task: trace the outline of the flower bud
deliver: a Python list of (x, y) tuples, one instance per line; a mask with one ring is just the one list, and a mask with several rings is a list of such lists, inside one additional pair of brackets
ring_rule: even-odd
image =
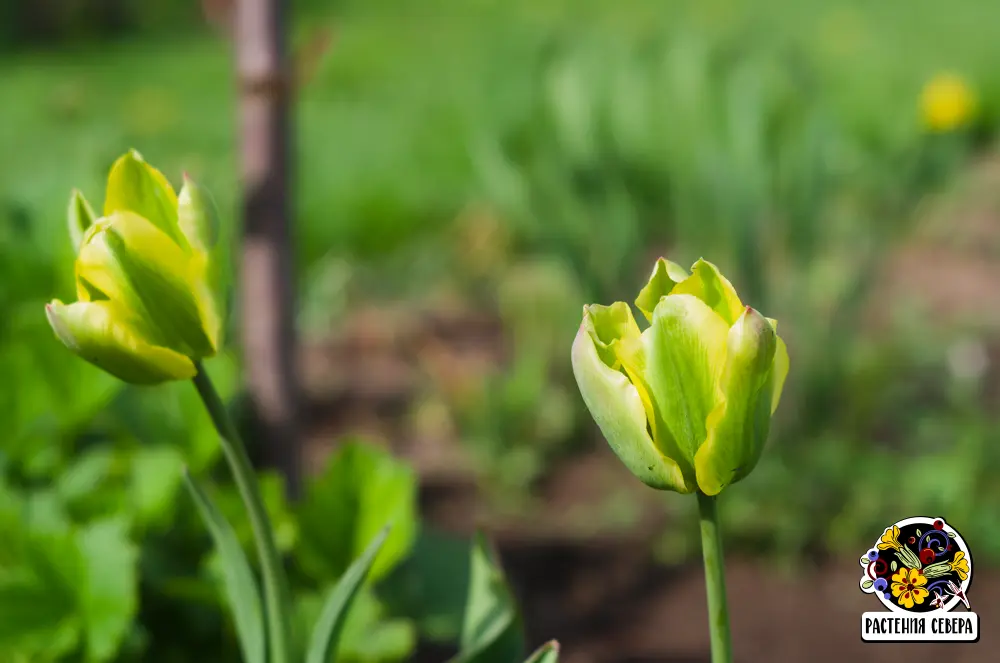
[(70, 233), (79, 249), (75, 267), (78, 302), (67, 306), (56, 300), (46, 307), (47, 317), (58, 338), (78, 355), (125, 381), (146, 385), (194, 376), (194, 361), (215, 355), (220, 347), (221, 313), (210, 275), (214, 266), (210, 250), (214, 246), (216, 217), (207, 194), (187, 183), (180, 201), (165, 178), (133, 151), (119, 159), (110, 170), (103, 217), (97, 220), (80, 193), (74, 193), (70, 206)]
[(712, 495), (746, 476), (758, 462), (769, 431), (771, 414), (777, 405), (788, 368), (787, 350), (776, 332), (776, 323), (741, 303), (733, 287), (712, 264), (699, 259), (689, 274), (679, 267), (660, 258), (635, 303), (651, 324), (646, 330), (640, 331), (627, 304), (619, 301), (609, 307), (588, 306), (573, 348), (574, 375), (586, 404), (615, 453), (638, 478), (651, 487), (686, 492), (697, 490)]

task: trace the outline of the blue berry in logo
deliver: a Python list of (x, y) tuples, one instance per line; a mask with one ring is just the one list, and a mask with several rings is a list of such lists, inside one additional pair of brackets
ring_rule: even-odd
[(892, 594), (889, 592), (885, 592), (884, 594), (884, 598), (887, 600), (892, 600)]
[(874, 585), (875, 590), (881, 592), (885, 592), (888, 586), (887, 581), (883, 578), (879, 578), (875, 580)]
[(867, 556), (870, 561), (875, 561), (879, 558), (879, 553), (877, 549), (872, 549), (867, 552)]

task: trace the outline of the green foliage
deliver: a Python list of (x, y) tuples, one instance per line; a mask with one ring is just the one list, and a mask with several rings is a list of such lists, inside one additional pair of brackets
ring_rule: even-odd
[[(411, 620), (391, 615), (383, 603), (370, 588), (362, 586), (356, 595), (344, 622), (335, 656), (329, 659), (347, 663), (365, 663), (373, 661), (388, 663), (406, 660), (416, 646), (417, 630)], [(302, 594), (299, 603), (299, 610), (302, 617), (301, 622), (307, 629), (315, 625), (323, 605), (323, 594)]]
[(537, 650), (527, 659), (526, 663), (558, 663), (559, 645), (557, 641), (550, 641)]
[(41, 661), (55, 661), (74, 651), (80, 651), (85, 660), (95, 662), (112, 661), (130, 629), (137, 610), (138, 548), (129, 540), (127, 519), (120, 517), (103, 518), (80, 526), (72, 524), (55, 495), (43, 493), (22, 496), (0, 485), (0, 533), (5, 543), (0, 558), (0, 658), (21, 656)]
[(356, 561), (348, 568), (329, 594), (322, 609), (313, 627), (306, 655), (306, 663), (326, 663), (331, 660), (338, 647), (349, 609), (366, 579), (380, 550), (390, 532), (390, 528), (385, 528), (375, 537)]
[(520, 660), (523, 653), (524, 645), (519, 616), (502, 573), (489, 549), (485, 537), (478, 534), (472, 546), (470, 562), (469, 582), (460, 641), (460, 651), (452, 663), (507, 663)]
[[(235, 631), (246, 661), (253, 661), (262, 631), (252, 625), (261, 615), (255, 601), (254, 573), (244, 560), (252, 544), (248, 525), (235, 488), (226, 483), (216, 489), (212, 500), (192, 483), (189, 487), (219, 549), (211, 550), (203, 542), (203, 526), (178, 492), (183, 475), (179, 452), (171, 447), (120, 448), (96, 444), (72, 461), (49, 490), (23, 489), (0, 483), (0, 616), (0, 655), (52, 662), (77, 652), (89, 661), (109, 661), (148, 650), (148, 660), (167, 660), (187, 650), (212, 651), (213, 632), (178, 629), (177, 620), (208, 610), (199, 620), (226, 624), (229, 606), (238, 606)], [(326, 613), (342, 630), (338, 660), (373, 663), (404, 660), (417, 642), (413, 622), (389, 613), (370, 583), (360, 584), (369, 563), (381, 564), (381, 574), (390, 573), (406, 556), (417, 528), (413, 479), (410, 471), (387, 453), (352, 441), (331, 459), (329, 476), (312, 484), (302, 520), (284, 503), (281, 482), (268, 473), (261, 476), (264, 495), (282, 547), (296, 558), (322, 557), (321, 545), (331, 529), (346, 538), (330, 551), (332, 560), (351, 555), (342, 569), (333, 563), (317, 568), (318, 575), (302, 574), (295, 583), (296, 602), (310, 613), (310, 629), (321, 614), (325, 589), (336, 586), (340, 610)], [(388, 554), (373, 558), (383, 536), (378, 536), (361, 560), (343, 543), (364, 542), (365, 528), (378, 519), (392, 520), (406, 536), (386, 539)], [(165, 633), (139, 630), (136, 619), (148, 620), (153, 613), (172, 625)], [(328, 498), (366, 505), (356, 514), (329, 507)], [(227, 644), (214, 660), (234, 660), (235, 649)], [(371, 489), (384, 489), (385, 503), (372, 500)], [(208, 572), (202, 578), (188, 579), (199, 564)], [(352, 603), (343, 601), (345, 588), (358, 592)], [(345, 481), (333, 487), (326, 482), (336, 479)], [(226, 599), (216, 599), (216, 585)]]
[(256, 579), (235, 532), (209, 497), (189, 475), (185, 473), (185, 482), (207, 527), (222, 561), (223, 580), (227, 601), (238, 635), (244, 663), (263, 663), (266, 659), (265, 630), (260, 595)]
[(408, 554), (416, 533), (416, 479), (410, 467), (394, 460), (384, 452), (365, 444), (347, 441), (333, 454), (324, 473), (310, 481), (305, 497), (297, 509), (300, 526), (300, 536), (297, 559), (305, 573), (317, 579), (333, 579), (341, 577), (353, 561), (363, 554), (370, 542), (387, 523), (391, 525), (390, 533), (374, 561), (369, 574), (373, 581), (379, 580)]

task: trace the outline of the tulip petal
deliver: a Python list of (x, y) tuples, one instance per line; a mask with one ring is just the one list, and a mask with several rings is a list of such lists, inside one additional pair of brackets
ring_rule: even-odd
[(728, 326), (719, 315), (698, 298), (688, 294), (672, 294), (660, 300), (655, 309), (651, 327), (643, 334), (646, 354), (650, 368), (646, 374), (654, 402), (664, 422), (688, 463), (693, 465), (695, 453), (706, 437), (706, 419), (718, 400), (715, 383), (725, 361)]
[(772, 383), (773, 387), (771, 410), (772, 415), (777, 408), (782, 395), (783, 387), (789, 371), (790, 363), (787, 347), (779, 335), (776, 339), (776, 347), (772, 371), (773, 375)]
[(177, 199), (177, 206), (178, 224), (181, 232), (193, 248), (204, 253), (209, 253), (215, 246), (218, 239), (219, 223), (217, 208), (209, 192), (185, 175), (183, 185)]
[(677, 463), (685, 479), (685, 484), (688, 488), (687, 492), (693, 492), (696, 486), (694, 468), (680, 448), (664, 420), (661, 412), (654, 401), (647, 374), (648, 366), (646, 348), (647, 337), (643, 336), (623, 339), (614, 346), (620, 365), (637, 391), (645, 411), (650, 433), (655, 447), (664, 455)]
[(96, 217), (93, 210), (83, 195), (79, 190), (74, 189), (72, 193), (68, 209), (68, 220), (69, 230), (74, 249), (78, 251), (85, 234), (95, 221)]
[(117, 212), (132, 212), (147, 219), (155, 226), (177, 242), (179, 246), (186, 248), (186, 241), (180, 231), (178, 224), (178, 199), (170, 184), (162, 173), (145, 162), (138, 152), (134, 150), (119, 158), (112, 167), (108, 177), (104, 210), (104, 216), (110, 216)]
[(652, 320), (653, 311), (662, 297), (671, 293), (675, 286), (689, 277), (687, 271), (679, 265), (661, 257), (657, 260), (647, 283), (640, 292), (635, 302), (636, 305), (644, 315), (648, 322)]
[(192, 254), (184, 252), (164, 233), (147, 219), (131, 212), (118, 212), (96, 224), (86, 238), (77, 261), (78, 284), (87, 283), (130, 311), (135, 311), (142, 324), (144, 334), (159, 344), (179, 351), (186, 355), (200, 358), (214, 355), (218, 346), (219, 318), (209, 306), (211, 300), (205, 283), (196, 277)]
[(695, 455), (696, 476), (700, 490), (709, 495), (716, 495), (726, 486), (743, 478), (755, 467), (761, 455), (769, 432), (773, 394), (773, 367), (778, 338), (768, 320), (748, 306), (744, 313), (728, 332), (726, 360), (718, 385), (721, 400), (709, 416), (707, 422), (708, 437)]
[[(207, 329), (222, 330), (222, 303), (223, 279), (216, 249), (219, 233), (219, 218), (217, 208), (211, 194), (185, 174), (184, 183), (178, 196), (178, 221), (180, 230), (193, 250), (192, 267), (195, 282), (205, 285), (199, 288), (197, 295), (202, 318)], [(218, 347), (222, 339), (215, 337), (213, 346)]]
[(692, 267), (692, 275), (676, 286), (670, 294), (687, 294), (695, 296), (702, 301), (721, 316), (727, 326), (733, 325), (743, 313), (744, 307), (735, 289), (729, 281), (723, 276), (715, 265), (700, 258)]
[(150, 385), (172, 380), (191, 379), (197, 371), (192, 361), (180, 353), (151, 344), (133, 327), (129, 325), (122, 309), (110, 301), (72, 303), (67, 306), (56, 300), (46, 306), (46, 315), (55, 333), (62, 343), (77, 355), (125, 382)]
[(683, 493), (691, 492), (677, 463), (662, 454), (653, 443), (648, 431), (646, 411), (639, 393), (623, 372), (608, 366), (599, 354), (597, 345), (587, 325), (582, 323), (572, 347), (572, 364), (575, 378), (585, 403), (612, 450), (629, 470), (646, 485), (661, 490), (671, 490)]
[(584, 307), (582, 323), (594, 342), (599, 357), (609, 368), (618, 369), (618, 360), (614, 345), (622, 339), (639, 337), (640, 331), (628, 305), (623, 302), (616, 302), (609, 306), (595, 304)]

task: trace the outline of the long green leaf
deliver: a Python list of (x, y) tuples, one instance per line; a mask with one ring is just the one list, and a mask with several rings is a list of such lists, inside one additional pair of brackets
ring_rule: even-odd
[(265, 634), (260, 595), (254, 574), (233, 529), (214, 503), (185, 470), (184, 475), (185, 482), (212, 537), (223, 562), (223, 580), (245, 663), (265, 663)]
[(551, 640), (543, 645), (532, 654), (524, 663), (557, 663), (559, 654), (559, 643), (555, 640)]
[(352, 563), (331, 591), (313, 631), (305, 663), (328, 663), (337, 643), (349, 607), (366, 577), (377, 554), (388, 536), (390, 527), (386, 526), (369, 544), (360, 557)]

